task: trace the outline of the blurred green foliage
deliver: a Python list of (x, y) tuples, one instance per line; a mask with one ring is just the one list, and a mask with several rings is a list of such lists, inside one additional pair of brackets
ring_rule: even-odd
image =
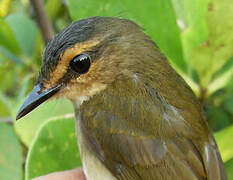
[(13, 180), (17, 180), (22, 178), (22, 163), (23, 161), (19, 142), (18, 141), (16, 135), (13, 130), (12, 126), (6, 124), (2, 122), (0, 122), (0, 130), (1, 134), (0, 139), (0, 179), (4, 180), (6, 179)]
[[(233, 179), (233, 144), (231, 139), (233, 135), (233, 33), (233, 3), (229, 0), (153, 0), (141, 1), (125, 0), (121, 1), (103, 0), (99, 1), (91, 0), (45, 0), (45, 8), (54, 29), (57, 33), (73, 21), (92, 16), (110, 16), (128, 18), (135, 21), (143, 27), (148, 35), (155, 41), (174, 67), (182, 76), (191, 87), (202, 103), (206, 112), (208, 122), (213, 130), (223, 158), (229, 179)], [(35, 13), (32, 8), (29, 0), (1, 0), (0, 5), (0, 131), (0, 180), (22, 179), (24, 173), (23, 164), (26, 157), (26, 178), (30, 178), (55, 171), (69, 169), (81, 165), (74, 132), (73, 112), (71, 103), (65, 100), (47, 102), (18, 122), (14, 121), (16, 112), (26, 95), (32, 88), (41, 64), (41, 56), (45, 46), (42, 36), (35, 19)], [(63, 153), (69, 148), (69, 153)]]
[(29, 149), (27, 161), (26, 166), (26, 179), (28, 179), (52, 172), (55, 170), (59, 171), (76, 168), (77, 166), (81, 166), (80, 155), (78, 151), (77, 145), (77, 141), (75, 129), (75, 124), (72, 117), (71, 119), (66, 117), (59, 117), (61, 118), (50, 120), (42, 125), (30, 149)]
[[(47, 102), (41, 105), (39, 109), (35, 109), (34, 111), (30, 113), (30, 116), (26, 116), (23, 121), (18, 121), (15, 127), (15, 129), (16, 133), (20, 135), (21, 141), (28, 147), (29, 147), (37, 131), (41, 124), (49, 120), (64, 117), (67, 115), (73, 114), (72, 109), (73, 109), (72, 105), (69, 101), (64, 99), (59, 99), (61, 100), (51, 101)], [(33, 119), (33, 121), (30, 120)]]

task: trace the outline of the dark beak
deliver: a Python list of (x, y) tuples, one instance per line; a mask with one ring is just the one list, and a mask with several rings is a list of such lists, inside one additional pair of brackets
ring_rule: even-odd
[(60, 90), (61, 86), (62, 85), (58, 85), (54, 87), (49, 89), (41, 90), (41, 84), (36, 84), (33, 89), (27, 97), (26, 99), (21, 106), (16, 116), (16, 120), (20, 119), (21, 118), (30, 112), (38, 106), (44, 102), (55, 94)]

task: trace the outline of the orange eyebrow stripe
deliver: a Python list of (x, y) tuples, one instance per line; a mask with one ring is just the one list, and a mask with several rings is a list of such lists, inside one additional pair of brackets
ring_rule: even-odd
[(60, 56), (60, 60), (59, 60), (57, 65), (55, 69), (50, 73), (50, 77), (49, 84), (46, 83), (45, 86), (46, 88), (50, 88), (56, 85), (61, 78), (66, 74), (69, 64), (72, 59), (79, 54), (84, 52), (88, 50), (92, 47), (97, 45), (100, 42), (98, 41), (86, 41), (88, 42), (83, 42), (75, 44), (73, 47), (66, 49), (64, 53)]

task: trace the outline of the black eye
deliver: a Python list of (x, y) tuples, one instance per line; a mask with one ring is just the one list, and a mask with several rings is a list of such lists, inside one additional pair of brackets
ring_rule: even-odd
[(90, 67), (91, 61), (90, 62), (90, 57), (84, 54), (79, 54), (70, 61), (70, 66), (72, 70), (78, 73), (82, 74), (88, 72), (88, 71)]

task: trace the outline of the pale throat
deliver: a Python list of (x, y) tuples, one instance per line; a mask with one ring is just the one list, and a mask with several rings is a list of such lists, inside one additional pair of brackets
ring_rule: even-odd
[(77, 96), (77, 98), (73, 100), (72, 99), (73, 106), (74, 104), (75, 109), (79, 109), (80, 107), (84, 101), (87, 101), (91, 98), (87, 96)]
[(90, 99), (90, 98), (99, 93), (106, 88), (106, 85), (102, 84), (94, 84), (91, 86), (92, 87), (87, 89), (81, 94), (77, 94), (77, 96), (70, 101), (72, 101), (75, 108), (75, 109), (79, 109), (81, 105), (82, 105), (84, 101), (89, 101)]
[[(84, 101), (88, 101), (95, 95), (99, 94), (99, 93), (107, 88), (107, 86), (106, 84), (98, 83), (94, 83), (91, 85), (92, 86), (82, 90), (82, 93), (75, 93), (74, 92), (74, 97), (70, 98), (75, 108), (75, 109), (79, 109), (81, 105), (82, 105)], [(137, 85), (140, 81), (141, 80), (139, 76), (135, 73), (131, 75), (131, 79), (134, 84)], [(76, 97), (75, 95), (76, 94)]]

